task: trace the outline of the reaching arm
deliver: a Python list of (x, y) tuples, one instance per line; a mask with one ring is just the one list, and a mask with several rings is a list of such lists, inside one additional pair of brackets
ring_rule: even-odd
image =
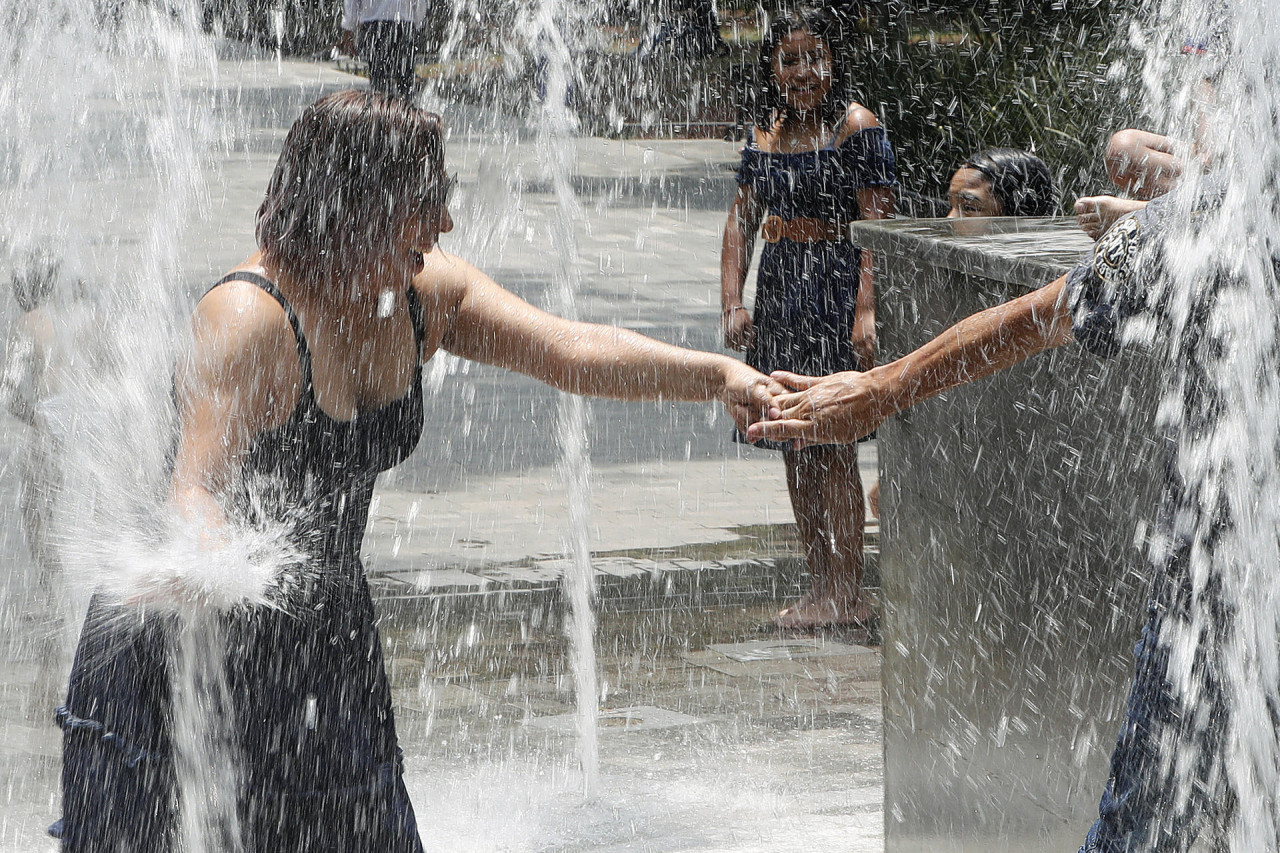
[[(428, 257), (419, 291), (442, 288), (454, 292), (440, 345), (456, 355), (522, 372), (570, 393), (634, 400), (722, 400), (742, 426), (762, 415), (770, 403), (769, 380), (735, 359), (716, 354), (683, 349), (614, 327), (570, 321), (539, 310), (505, 290), (473, 266), (439, 251)], [(431, 297), (425, 297), (424, 304), (432, 305)]]
[(723, 235), (721, 259), (721, 325), (725, 347), (736, 350), (745, 350), (751, 345), (754, 331), (750, 314), (743, 304), (743, 293), (757, 233), (763, 216), (763, 212), (750, 185), (740, 185), (730, 208)]
[(747, 433), (750, 439), (798, 440), (804, 443), (848, 443), (870, 433), (888, 417), (948, 389), (1000, 372), (1036, 353), (1065, 344), (1071, 340), (1071, 317), (1065, 303), (1065, 276), (1029, 294), (966, 318), (917, 350), (893, 362), (863, 373), (848, 372), (817, 378), (775, 373), (775, 377), (797, 390), (777, 397), (768, 420), (753, 424)]
[(1149, 200), (1165, 194), (1173, 188), (1183, 172), (1183, 162), (1176, 152), (1174, 141), (1162, 135), (1134, 129), (1124, 129), (1111, 136), (1104, 159), (1109, 177), (1116, 186), (1140, 200)]

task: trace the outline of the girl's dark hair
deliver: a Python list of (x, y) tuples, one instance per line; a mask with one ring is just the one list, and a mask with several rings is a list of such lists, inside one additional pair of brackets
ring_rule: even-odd
[(1048, 166), (1037, 156), (1022, 150), (1003, 148), (992, 148), (971, 155), (962, 165), (980, 172), (990, 183), (992, 193), (999, 202), (1003, 216), (1046, 216), (1056, 214), (1059, 202), (1058, 193)]
[(826, 45), (831, 55), (832, 67), (832, 85), (820, 109), (823, 121), (832, 127), (842, 120), (850, 99), (848, 74), (842, 18), (824, 10), (807, 8), (798, 10), (781, 12), (770, 21), (764, 38), (760, 46), (753, 103), (750, 111), (757, 126), (762, 129), (771, 128), (777, 120), (790, 111), (777, 84), (773, 67), (773, 58), (783, 40), (794, 31), (807, 31)]
[(257, 217), (256, 236), (260, 249), (292, 274), (308, 281), (322, 281), (366, 264), (373, 264), (393, 253), (402, 223), (415, 207), (443, 205), (447, 182), (444, 174), (442, 134), (439, 117), (400, 100), (372, 92), (346, 90), (328, 94), (307, 107), (288, 132)]

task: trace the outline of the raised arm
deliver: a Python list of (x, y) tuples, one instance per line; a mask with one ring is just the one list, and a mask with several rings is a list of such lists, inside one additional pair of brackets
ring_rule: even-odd
[(1140, 200), (1149, 200), (1165, 194), (1173, 188), (1183, 172), (1183, 162), (1177, 153), (1174, 141), (1166, 136), (1135, 129), (1125, 129), (1114, 134), (1109, 141), (1104, 160), (1109, 177), (1116, 186)]
[(750, 314), (743, 304), (743, 294), (756, 238), (764, 213), (751, 185), (740, 185), (730, 208), (723, 235), (721, 259), (721, 328), (726, 348), (743, 351), (751, 345), (754, 331)]
[(440, 303), (429, 294), (433, 291), (453, 294), (439, 310), (446, 315), (440, 344), (447, 350), (462, 357), (519, 371), (569, 393), (633, 400), (722, 400), (741, 426), (761, 416), (770, 403), (769, 380), (735, 359), (712, 353), (689, 350), (665, 344), (624, 329), (566, 320), (535, 308), (504, 289), (467, 262), (438, 251), (429, 255), (418, 286), (427, 307)]
[(774, 374), (796, 391), (777, 397), (769, 419), (752, 425), (747, 433), (750, 439), (798, 440), (805, 443), (847, 443), (870, 433), (888, 417), (948, 389), (1000, 372), (1036, 353), (1065, 344), (1071, 340), (1071, 317), (1065, 302), (1065, 276), (1033, 292), (968, 317), (907, 356), (866, 372), (845, 372), (819, 378)]

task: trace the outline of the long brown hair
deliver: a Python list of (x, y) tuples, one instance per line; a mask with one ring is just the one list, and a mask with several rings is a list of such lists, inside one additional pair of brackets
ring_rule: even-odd
[(309, 282), (323, 282), (391, 256), (405, 217), (416, 207), (443, 205), (446, 182), (443, 169), (443, 142), (439, 116), (413, 107), (404, 101), (368, 91), (346, 90), (328, 94), (307, 107), (290, 129), (257, 215), (256, 233), (258, 245), (268, 257), (292, 275)]

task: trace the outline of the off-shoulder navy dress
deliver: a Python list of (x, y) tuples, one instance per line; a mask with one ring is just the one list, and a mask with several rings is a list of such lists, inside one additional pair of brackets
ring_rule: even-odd
[[(753, 317), (756, 338), (745, 359), (753, 367), (765, 373), (781, 369), (812, 376), (860, 368), (851, 340), (860, 272), (861, 251), (850, 241), (793, 242), (785, 239), (764, 245), (758, 275)], [(739, 185), (750, 185), (767, 215), (784, 219), (809, 218), (844, 224), (860, 219), (857, 196), (858, 189), (895, 186), (895, 165), (893, 152), (883, 127), (871, 127), (850, 135), (841, 143), (810, 152), (778, 153), (761, 151), (750, 136), (743, 150), (738, 175)]]
[[(282, 303), (295, 334), (302, 376), (298, 405), (284, 425), (257, 436), (247, 457), (233, 514), (286, 526), (311, 565), (302, 589), (291, 592), (284, 610), (261, 608), (224, 617), (232, 753), (240, 775), (236, 801), (241, 842), (227, 848), (262, 853), (422, 853), (415, 817), (405, 790), (378, 630), (359, 554), (376, 475), (402, 461), (418, 443), (424, 419), (420, 369), (405, 397), (346, 421), (332, 418), (317, 405), (311, 382), (311, 355), (294, 312), (271, 281), (245, 272), (224, 278), (257, 284)], [(64, 706), (57, 715), (64, 731), (63, 819), (56, 828), (68, 853), (157, 853), (176, 850), (176, 792), (170, 716), (173, 622), (138, 608), (114, 606), (95, 599), (86, 618)], [(421, 349), (424, 324), (414, 290), (407, 293), (416, 339)]]

